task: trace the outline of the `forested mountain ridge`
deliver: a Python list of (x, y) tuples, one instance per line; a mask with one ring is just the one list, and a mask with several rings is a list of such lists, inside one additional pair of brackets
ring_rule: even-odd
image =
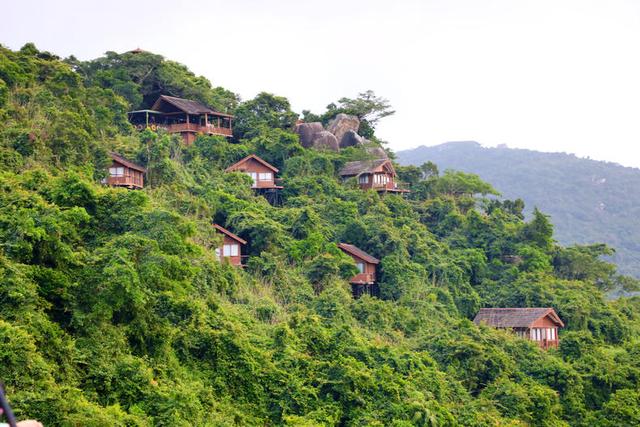
[[(111, 53), (94, 61), (62, 60), (29, 44), (17, 52), (0, 47), (0, 374), (18, 417), (38, 418), (47, 425), (83, 426), (228, 425), (351, 426), (633, 425), (640, 423), (640, 298), (605, 301), (604, 292), (615, 285), (638, 286), (600, 259), (598, 246), (564, 248), (552, 242), (552, 223), (538, 210), (525, 222), (520, 202), (484, 199), (496, 190), (473, 175), (458, 172), (436, 173), (435, 168), (398, 167), (399, 175), (412, 185), (410, 198), (360, 190), (354, 180), (342, 182), (337, 173), (346, 162), (369, 158), (364, 147), (351, 147), (338, 152), (304, 149), (291, 129), (297, 118), (285, 98), (264, 93), (245, 101), (159, 56), (144, 52)], [(169, 95), (195, 98), (236, 114), (233, 139), (202, 136), (186, 147), (178, 136), (132, 129), (125, 112), (144, 105), (158, 87)], [(470, 322), (480, 307), (555, 307), (565, 324), (559, 350), (541, 351), (535, 343)], [(281, 206), (273, 206), (250, 189), (250, 178), (242, 173), (224, 173), (225, 168), (251, 153), (279, 167), (284, 187)], [(357, 270), (352, 260), (338, 249), (338, 241), (353, 244), (379, 259), (380, 298), (352, 298), (347, 280)], [(145, 190), (131, 191), (102, 186), (110, 151), (116, 151), (147, 168)], [(248, 241), (248, 268), (239, 269), (218, 261), (214, 252), (220, 241), (211, 222), (225, 226)], [(344, 99), (328, 110), (365, 116), (372, 103)], [(374, 121), (367, 126), (368, 138), (375, 142)]]
[(474, 173), (493, 185), (508, 199), (522, 198), (530, 213), (534, 205), (550, 216), (555, 228), (555, 238), (562, 244), (588, 244), (598, 242), (605, 243), (617, 251), (612, 258), (622, 273), (640, 277), (640, 194), (640, 170), (612, 163), (580, 158), (566, 153), (548, 153), (502, 147), (493, 148), (483, 147), (478, 143), (469, 141), (447, 143), (430, 147), (425, 146), (397, 152), (398, 163), (418, 165), (428, 161), (434, 162), (442, 169), (449, 168)]

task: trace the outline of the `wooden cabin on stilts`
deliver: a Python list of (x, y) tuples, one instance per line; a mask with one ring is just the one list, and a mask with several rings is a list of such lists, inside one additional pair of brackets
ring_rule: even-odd
[(283, 187), (279, 185), (280, 181), (275, 177), (279, 170), (255, 154), (251, 154), (230, 166), (224, 172), (233, 172), (235, 171), (244, 173), (251, 177), (252, 181), (251, 188), (266, 198), (270, 204), (277, 206), (281, 205), (281, 191)]
[(107, 185), (115, 187), (122, 187), (130, 189), (142, 189), (144, 186), (144, 174), (146, 173), (146, 169), (126, 159), (117, 153), (113, 152), (110, 155), (112, 162), (108, 169), (108, 176), (105, 181)]
[(353, 245), (339, 242), (338, 246), (344, 253), (352, 257), (358, 269), (358, 273), (350, 279), (354, 298), (358, 298), (364, 294), (375, 296), (379, 296), (379, 291), (376, 279), (376, 267), (381, 261)]
[(559, 343), (558, 330), (564, 327), (564, 324), (553, 308), (481, 308), (473, 321), (478, 325), (483, 324), (500, 329), (507, 329), (512, 331), (522, 338), (536, 342), (542, 349), (557, 348)]
[(223, 237), (222, 244), (217, 248), (215, 250), (216, 257), (222, 262), (227, 262), (234, 266), (244, 267), (243, 262), (246, 258), (246, 257), (242, 255), (242, 249), (248, 242), (218, 224), (213, 224), (213, 226)]
[(197, 101), (179, 98), (165, 95), (161, 95), (150, 109), (132, 111), (128, 113), (130, 123), (139, 130), (149, 129), (155, 131), (161, 128), (169, 133), (179, 133), (187, 145), (193, 143), (198, 134), (217, 135), (228, 137), (233, 135), (232, 126), (233, 116), (228, 114), (218, 112)]
[(362, 190), (367, 190), (372, 189), (380, 193), (391, 193), (400, 194), (409, 193), (410, 191), (404, 188), (403, 185), (397, 182), (397, 174), (390, 159), (378, 159), (374, 160), (355, 161), (346, 163), (339, 173), (344, 180), (351, 178), (356, 178), (359, 186)]

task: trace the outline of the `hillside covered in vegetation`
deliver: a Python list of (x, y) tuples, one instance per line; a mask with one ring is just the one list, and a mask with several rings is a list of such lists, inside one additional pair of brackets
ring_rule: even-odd
[[(640, 424), (640, 298), (605, 301), (604, 291), (621, 284), (631, 289), (638, 284), (599, 259), (603, 246), (560, 247), (552, 241), (553, 226), (541, 211), (524, 222), (522, 202), (486, 200), (495, 190), (476, 176), (458, 172), (437, 173), (435, 166), (397, 168), (401, 178), (411, 185), (410, 197), (360, 190), (353, 179), (342, 183), (336, 172), (348, 161), (368, 159), (368, 151), (358, 145), (337, 152), (304, 149), (292, 129), (297, 117), (284, 98), (264, 93), (245, 101), (175, 63), (147, 52), (111, 53), (93, 61), (63, 60), (29, 45), (16, 52), (0, 47), (0, 376), (18, 417), (38, 418), (47, 426), (188, 426), (277, 425), (300, 426), (497, 426), (616, 426)], [(127, 110), (147, 107), (159, 93), (195, 99), (236, 116), (233, 139), (202, 136), (186, 147), (178, 136), (133, 129), (127, 121)], [(554, 307), (564, 322), (559, 350), (541, 351), (535, 343), (470, 321), (481, 307)], [(252, 152), (278, 167), (283, 181), (282, 205), (274, 207), (250, 189), (250, 178), (242, 173), (224, 173), (225, 168)], [(379, 259), (380, 297), (352, 298), (347, 279), (356, 272), (354, 262), (337, 248), (339, 241), (354, 244)], [(147, 168), (145, 190), (131, 191), (101, 185), (113, 150)], [(211, 223), (221, 224), (248, 241), (248, 266), (243, 270), (218, 261), (213, 251), (221, 242)], [(370, 118), (379, 105), (365, 102), (344, 99), (329, 108), (331, 114), (348, 113)], [(376, 143), (374, 119), (367, 124), (367, 138)]]
[(397, 153), (398, 161), (404, 165), (419, 165), (429, 161), (435, 163), (442, 169), (454, 169), (476, 174), (500, 190), (501, 194), (508, 199), (522, 198), (526, 204), (530, 213), (535, 205), (550, 216), (555, 228), (555, 238), (562, 244), (568, 245), (579, 244), (605, 243), (616, 251), (611, 258), (618, 266), (620, 272), (640, 278), (640, 174), (640, 170), (612, 163), (580, 158), (566, 153), (548, 153), (502, 147), (493, 148), (483, 147), (475, 142), (453, 142), (430, 147), (423, 146)]

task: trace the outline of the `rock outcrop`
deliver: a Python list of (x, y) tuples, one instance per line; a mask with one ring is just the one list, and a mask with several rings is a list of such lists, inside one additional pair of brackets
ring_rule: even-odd
[(297, 124), (295, 128), (295, 132), (299, 135), (300, 142), (303, 147), (308, 148), (312, 147), (313, 145), (315, 135), (321, 132), (325, 131), (321, 123), (319, 122), (313, 122), (309, 123), (301, 123)]
[(359, 119), (357, 117), (349, 115), (343, 113), (339, 113), (334, 119), (330, 121), (326, 129), (333, 134), (340, 143), (341, 143), (343, 136), (349, 131), (353, 131), (357, 133), (360, 123)]
[(379, 159), (385, 159), (389, 158), (386, 152), (382, 147), (378, 146), (368, 146), (370, 147), (366, 147), (366, 152), (369, 154), (373, 157)]
[(339, 151), (340, 147), (337, 139), (331, 132), (327, 131), (322, 131), (314, 134), (312, 143), (311, 148), (322, 150), (326, 150)]
[(359, 135), (354, 130), (348, 130), (342, 137), (339, 141), (340, 148), (343, 148), (355, 146), (365, 143), (366, 139)]

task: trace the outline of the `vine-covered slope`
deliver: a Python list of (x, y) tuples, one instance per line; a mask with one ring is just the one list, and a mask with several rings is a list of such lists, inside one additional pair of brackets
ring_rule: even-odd
[[(553, 242), (551, 222), (539, 211), (525, 223), (520, 202), (483, 200), (493, 189), (473, 175), (451, 172), (440, 175), (432, 168), (399, 168), (400, 175), (413, 186), (410, 198), (359, 190), (354, 182), (340, 182), (336, 172), (347, 161), (367, 158), (366, 150), (356, 147), (333, 153), (303, 149), (291, 129), (296, 117), (286, 99), (266, 94), (244, 102), (176, 64), (149, 53), (112, 54), (89, 63), (61, 59), (27, 44), (21, 51), (0, 50), (0, 374), (16, 413), (51, 425), (92, 426), (288, 425), (292, 426), (629, 425), (640, 422), (640, 299), (604, 300), (604, 291), (617, 284), (636, 285), (599, 259), (602, 246), (562, 248)], [(144, 105), (158, 92), (197, 99), (237, 115), (235, 138), (200, 137), (188, 148), (177, 136), (133, 131), (124, 112)], [(480, 307), (554, 307), (566, 325), (559, 350), (541, 351), (532, 343), (470, 322)], [(250, 190), (247, 175), (223, 172), (227, 166), (253, 152), (279, 168), (284, 185), (282, 206), (273, 206)], [(379, 259), (380, 297), (351, 298), (348, 281), (356, 267), (337, 247), (338, 242), (352, 243)], [(110, 189), (101, 184), (112, 149), (148, 168), (145, 190)], [(211, 223), (221, 224), (248, 241), (246, 270), (218, 263), (213, 250), (221, 242)]]

